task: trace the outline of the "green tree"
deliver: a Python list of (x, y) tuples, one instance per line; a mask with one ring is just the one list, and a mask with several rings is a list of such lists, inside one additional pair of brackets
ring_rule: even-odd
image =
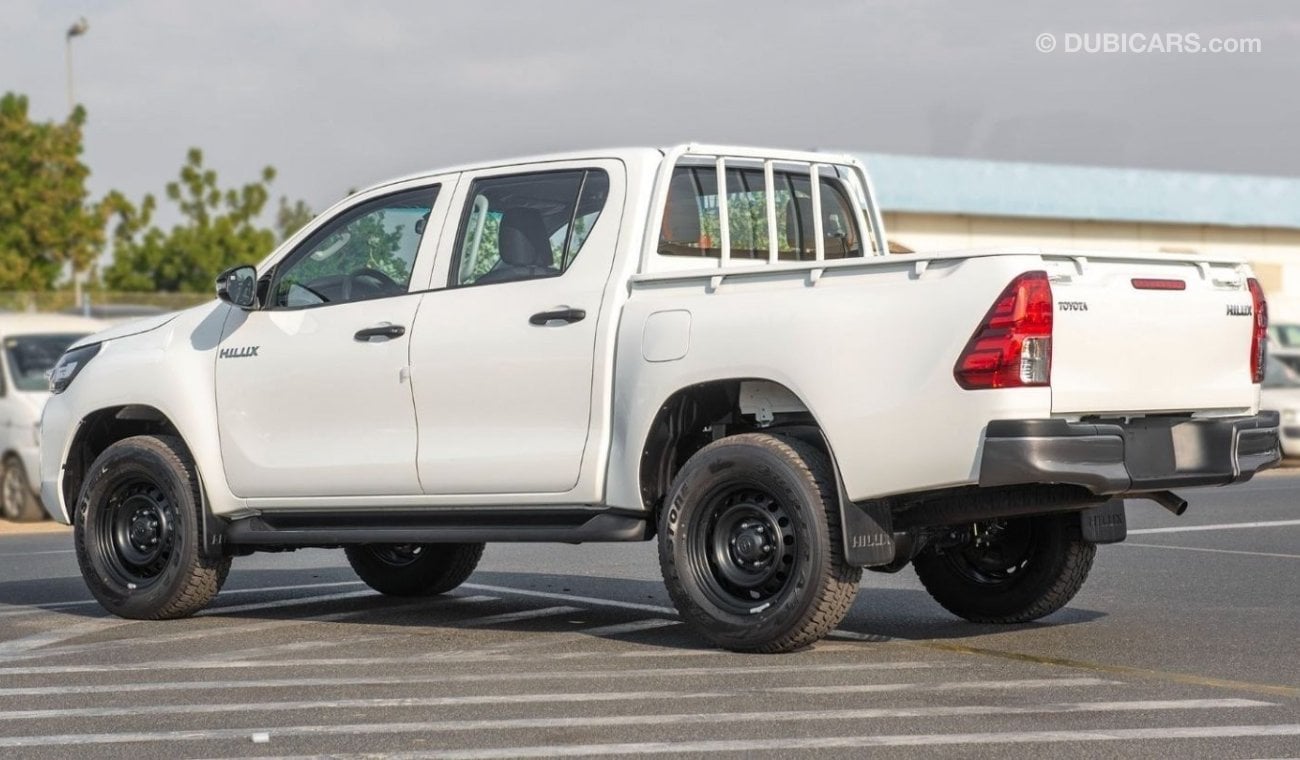
[(290, 204), (287, 197), (281, 195), (276, 216), (276, 228), (280, 242), (285, 241), (314, 218), (314, 213), (304, 201), (298, 200)]
[(166, 185), (166, 198), (177, 206), (183, 221), (165, 232), (152, 224), (158, 202), (149, 194), (137, 205), (115, 192), (105, 202), (116, 221), (113, 231), (113, 262), (104, 273), (105, 283), (114, 290), (210, 291), (216, 273), (236, 264), (257, 262), (272, 250), (277, 241), (276, 232), (258, 223), (269, 198), (269, 186), (275, 177), (275, 170), (267, 165), (258, 179), (237, 188), (221, 189), (215, 171), (204, 166), (202, 151), (191, 147), (177, 180)]
[(80, 158), (82, 151), (82, 130), (87, 113), (79, 105), (64, 123), (31, 121), (27, 97), (10, 92), (0, 98), (0, 290), (46, 290), (52, 288), (66, 269), (74, 276), (87, 268), (102, 250), (104, 219), (101, 206), (90, 203), (85, 183), (90, 171)]

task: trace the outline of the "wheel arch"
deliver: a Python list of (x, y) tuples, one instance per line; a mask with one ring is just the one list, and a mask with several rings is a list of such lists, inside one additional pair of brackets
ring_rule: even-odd
[(799, 438), (815, 446), (833, 462), (830, 445), (812, 411), (797, 393), (781, 382), (761, 377), (737, 377), (699, 382), (673, 391), (660, 404), (641, 441), (637, 483), (643, 507), (653, 515), (657, 512), (676, 474), (690, 457), (713, 440), (741, 433), (758, 431), (783, 434)]
[(101, 453), (118, 441), (137, 435), (171, 435), (180, 439), (188, 448), (189, 444), (174, 422), (163, 412), (156, 407), (144, 404), (127, 404), (102, 408), (85, 415), (77, 426), (68, 447), (61, 476), (62, 498), (69, 517), (75, 514), (76, 502), (90, 466)]

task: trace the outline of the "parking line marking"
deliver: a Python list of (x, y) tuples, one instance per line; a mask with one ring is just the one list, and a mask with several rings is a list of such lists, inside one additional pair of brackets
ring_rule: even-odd
[(1300, 688), (1273, 684), (1248, 682), (1130, 666), (1096, 663), (1066, 658), (1048, 657), (1010, 651), (974, 647), (938, 641), (918, 641), (906, 641), (901, 645), (972, 655), (981, 655), (1016, 661), (1073, 668), (1115, 675), (1151, 678), (1178, 683), (1243, 691), (1294, 698), (1300, 697)]
[(1130, 535), (1209, 531), (1258, 528), (1295, 526), (1300, 525), (1300, 519), (1293, 520), (1265, 521), (1222, 524), (1180, 526), (1140, 529), (1131, 529), (1126, 532)]
[(1300, 555), (1292, 554), (1220, 549), (1209, 548), (1166, 545), (1156, 545), (1140, 543), (1125, 542), (1120, 545), (1146, 548), (1167, 549), (1210, 553), (1278, 558), (1300, 559)]
[[(786, 750), (816, 750), (882, 747), (1027, 744), (1041, 743), (1050, 744), (1081, 742), (1186, 739), (1219, 739), (1300, 736), (1300, 724), (1203, 726), (1186, 727), (937, 734), (870, 735), (749, 740), (713, 740), (537, 746), (393, 753), (385, 756), (391, 760), (493, 760), (499, 758), (539, 758), (649, 754), (697, 754), (723, 752), (735, 753)], [(365, 755), (330, 755), (336, 759), (369, 757)], [(309, 755), (300, 758), (283, 757), (279, 760), (305, 760)]]
[(466, 583), (461, 587), (485, 591), (550, 599), (560, 601), (641, 611), (677, 617), (678, 613), (675, 609), (661, 606), (558, 593), (538, 591), (491, 585)]
[[(355, 609), (338, 612), (267, 621), (237, 624), (144, 637), (136, 637), (84, 644), (58, 646), (16, 654), (8, 657), (9, 661), (27, 661), (52, 657), (62, 657), (89, 651), (102, 652), (118, 648), (130, 648), (153, 643), (165, 644), (214, 637), (241, 635), (318, 622), (336, 622), (378, 611), (387, 613), (418, 607), (428, 607), (431, 602), (454, 602), (455, 606), (497, 600), (497, 597), (476, 595), (461, 597), (446, 596), (393, 606), (365, 609)], [(265, 648), (250, 650), (234, 650), (238, 653), (263, 652)]]
[[(610, 669), (525, 672), (442, 674), (420, 683), (507, 682), (538, 680), (593, 680), (660, 676), (671, 677), (712, 676), (787, 673), (789, 665), (753, 665), (736, 667)], [(262, 661), (198, 662), (186, 660), (112, 664), (112, 672), (248, 669), (265, 669), (271, 667), (335, 668), (344, 666), (365, 667), (376, 665), (434, 666), (441, 667), (459, 653), (423, 658), (347, 658)], [(112, 685), (0, 688), (0, 696), (31, 695), (46, 693), (96, 693), (100, 691), (145, 691), (178, 689), (241, 688), (241, 684), (276, 685), (305, 683), (300, 679), (277, 679), (269, 681), (193, 681), (176, 684), (140, 682)], [(815, 665), (800, 665), (800, 673), (884, 671), (960, 667), (960, 665), (909, 661)], [(104, 672), (106, 665), (69, 665), (0, 667), (0, 675), (42, 675)], [(361, 676), (341, 679), (343, 683), (390, 683)]]
[(287, 712), (305, 710), (410, 708), (415, 707), (449, 707), (503, 704), (578, 703), (704, 699), (733, 699), (769, 694), (790, 693), (834, 695), (886, 691), (914, 691), (927, 692), (1008, 690), (1114, 684), (1100, 679), (1036, 679), (1038, 680), (864, 685), (846, 685), (819, 687), (789, 687), (715, 690), (709, 691), (563, 692), (512, 694), (482, 694), (457, 696), (360, 698), (253, 702), (175, 704), (9, 710), (0, 711), (0, 721), (88, 718), (146, 715), (180, 715), (247, 712), (252, 713)]
[[(348, 586), (354, 586), (365, 585), (360, 581), (288, 585), (259, 588), (247, 588), (223, 590), (218, 594), (218, 599), (228, 596), (256, 593)], [(0, 611), (0, 617), (6, 617), (37, 614), (44, 611), (56, 611), (69, 608), (98, 606), (98, 601), (88, 600), (70, 601), (36, 605), (19, 609)]]
[(681, 621), (656, 618), (647, 619), (577, 630), (575, 634), (584, 637), (592, 636), (599, 637), (613, 636), (622, 634), (640, 632), (664, 627), (681, 625)]
[(451, 625), (455, 628), (463, 628), (493, 626), (540, 618), (549, 617), (581, 611), (580, 608), (568, 606), (555, 606), (493, 615), (459, 621)]
[[(1196, 699), (1190, 700), (1155, 700), (1112, 702), (1079, 702), (1033, 705), (970, 705), (896, 708), (659, 714), (638, 713), (632, 715), (453, 720), (408, 722), (311, 725), (245, 728), (0, 737), (0, 747), (113, 744), (132, 742), (182, 742), (244, 738), (253, 733), (264, 732), (279, 737), (297, 737), (527, 729), (532, 728), (589, 728), (625, 726), (794, 722), (950, 716), (972, 716), (1018, 714), (1027, 715), (1172, 710), (1233, 709), (1274, 706), (1270, 703), (1239, 699)], [(556, 746), (546, 750), (564, 752), (572, 747)], [(732, 743), (734, 751), (743, 742)], [(1300, 734), (1300, 726), (1293, 726), (1296, 732)]]

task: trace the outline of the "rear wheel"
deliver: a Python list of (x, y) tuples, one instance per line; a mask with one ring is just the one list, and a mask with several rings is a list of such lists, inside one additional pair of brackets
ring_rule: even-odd
[(768, 434), (742, 434), (717, 441), (697, 452), (678, 473), (659, 520), (659, 559), (667, 588), (680, 614), (710, 641), (731, 650), (769, 653), (784, 652), (810, 645), (834, 629), (847, 613), (856, 595), (862, 569), (846, 564), (841, 540), (835, 481), (827, 458), (807, 442)]
[(1074, 597), (1085, 581), (1093, 562), (1096, 547), (1078, 537), (1072, 515), (1050, 515), (989, 522), (978, 525), (972, 540), (960, 546), (927, 549), (913, 560), (914, 569), (925, 588), (937, 602), (950, 612), (973, 622), (986, 623), (1020, 623), (1039, 619), (1060, 609)]
[(5, 519), (18, 522), (30, 522), (44, 519), (46, 515), (38, 497), (32, 488), (21, 460), (12, 455), (5, 458), (0, 468), (0, 515)]
[(361, 580), (373, 589), (387, 595), (404, 597), (437, 595), (455, 589), (469, 577), (477, 566), (485, 547), (483, 543), (463, 544), (369, 544), (345, 547), (345, 553), (350, 564)]
[(230, 569), (230, 557), (207, 557), (201, 550), (202, 504), (199, 479), (193, 462), (181, 439), (171, 436), (136, 436), (114, 443), (97, 458), (90, 468), (79, 499), (75, 519), (75, 546), (77, 559), (88, 588), (104, 608), (121, 617), (137, 619), (164, 619), (186, 617), (205, 607), (219, 591)]

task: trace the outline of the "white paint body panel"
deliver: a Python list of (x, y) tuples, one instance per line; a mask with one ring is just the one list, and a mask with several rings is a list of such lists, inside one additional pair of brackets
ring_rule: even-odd
[[(194, 453), (213, 512), (231, 517), (264, 508), (367, 509), (399, 506), (598, 505), (644, 510), (638, 481), (644, 445), (656, 415), (669, 396), (693, 384), (722, 379), (760, 379), (787, 387), (822, 425), (853, 500), (977, 483), (983, 432), (990, 420), (1178, 410), (1213, 414), (1254, 411), (1258, 392), (1246, 375), (1250, 320), (1225, 317), (1224, 303), (1249, 302), (1239, 261), (1192, 256), (1073, 253), (1031, 249), (953, 252), (721, 267), (715, 259), (667, 258), (652, 251), (646, 236), (658, 234), (663, 152), (631, 148), (479, 166), (377, 186), (342, 201), (280, 247), (258, 267), (263, 272), (332, 217), (376, 196), (434, 181), (443, 183), (406, 296), (290, 312), (242, 312), (214, 302), (137, 331), (113, 334), (68, 389), (45, 406), (42, 490), (65, 522), (61, 472), (75, 428), (90, 412), (129, 404), (151, 406), (170, 418)], [(446, 288), (462, 208), (472, 176), (576, 167), (601, 167), (610, 173), (610, 201), (570, 271), (560, 277), (453, 289)], [(1053, 387), (964, 392), (952, 377), (958, 354), (997, 295), (1024, 271), (1068, 272), (1082, 255), (1088, 261), (1080, 278), (1053, 284), (1057, 299), (1088, 300), (1088, 312), (1059, 312)], [(1189, 289), (1179, 294), (1124, 291), (1114, 283), (1136, 276), (1169, 276), (1170, 266), (1188, 277)], [(586, 320), (565, 326), (533, 327), (527, 317), (562, 305), (586, 309)], [(352, 332), (385, 321), (408, 326), (406, 336), (373, 345), (354, 342)], [(1190, 272), (1239, 277), (1236, 290), (1193, 285)], [(257, 344), (259, 357), (217, 359), (217, 348)], [(845, 181), (866, 198), (866, 177), (847, 173)], [(1156, 395), (1142, 389), (1150, 376), (1166, 386)]]

